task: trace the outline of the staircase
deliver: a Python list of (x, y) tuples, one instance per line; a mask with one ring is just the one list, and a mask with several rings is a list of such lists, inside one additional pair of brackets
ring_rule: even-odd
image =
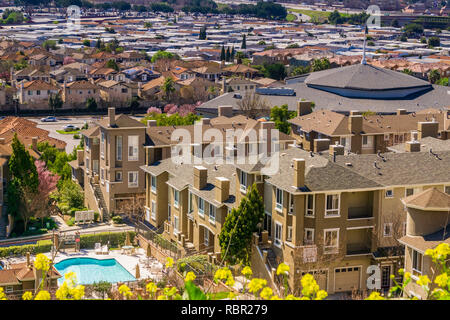
[(99, 185), (97, 184), (93, 184), (94, 194), (98, 202), (99, 209), (102, 211), (103, 220), (105, 221), (109, 221), (110, 217), (108, 212), (105, 200), (102, 193)]
[(189, 242), (186, 242), (184, 247), (185, 253), (185, 257), (187, 256), (191, 256), (196, 254), (197, 252), (193, 243)]

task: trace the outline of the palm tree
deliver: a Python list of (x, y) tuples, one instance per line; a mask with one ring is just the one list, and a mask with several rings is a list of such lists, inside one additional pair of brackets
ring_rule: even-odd
[(165, 96), (166, 101), (169, 102), (172, 94), (175, 90), (174, 83), (174, 81), (172, 77), (167, 77), (164, 81), (164, 82), (161, 88)]

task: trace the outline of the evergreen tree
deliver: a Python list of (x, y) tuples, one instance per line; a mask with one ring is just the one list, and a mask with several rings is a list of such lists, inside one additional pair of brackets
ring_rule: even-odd
[(221, 53), (220, 60), (222, 61), (226, 60), (225, 51), (224, 47), (223, 45), (221, 49)]
[(13, 178), (17, 179), (20, 186), (25, 186), (29, 187), (32, 191), (37, 191), (38, 185), (38, 175), (37, 170), (32, 157), (23, 144), (19, 140), (15, 132), (11, 145), (12, 149), (12, 153), (11, 157), (9, 161), (9, 168)]
[(206, 25), (205, 25), (200, 29), (199, 38), (201, 40), (206, 40), (207, 35), (206, 30)]
[(233, 45), (231, 52), (231, 60), (234, 61), (235, 56), (236, 52), (234, 47)]
[(296, 116), (296, 112), (294, 111), (289, 111), (288, 109), (288, 105), (285, 104), (280, 107), (276, 106), (271, 109), (270, 117), (271, 121), (275, 121), (275, 127), (281, 132), (288, 134), (290, 133), (291, 127), (290, 123), (287, 120), (291, 119)]
[(239, 263), (248, 264), (251, 256), (251, 245), (253, 233), (258, 231), (258, 226), (262, 223), (264, 215), (264, 202), (257, 189), (256, 184), (253, 184), (247, 191), (247, 195), (241, 201), (237, 209), (232, 209), (231, 213), (227, 215), (223, 227), (219, 236), (219, 241), (221, 248), (221, 255), (225, 260), (231, 264)]
[(230, 57), (231, 57), (230, 53), (230, 49), (227, 47), (226, 54), (226, 58), (225, 59), (228, 63), (230, 61)]
[(246, 36), (244, 33), (241, 46), (241, 49), (246, 49)]

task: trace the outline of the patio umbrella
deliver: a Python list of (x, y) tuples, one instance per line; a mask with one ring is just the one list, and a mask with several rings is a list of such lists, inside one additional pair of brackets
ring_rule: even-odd
[(151, 246), (149, 245), (147, 245), (147, 248), (146, 253), (147, 257), (151, 257)]
[(140, 268), (138, 263), (136, 266), (135, 274), (135, 278), (138, 279), (140, 278)]
[(126, 246), (130, 246), (131, 245), (130, 236), (130, 235), (127, 231), (126, 236), (126, 243), (125, 241)]

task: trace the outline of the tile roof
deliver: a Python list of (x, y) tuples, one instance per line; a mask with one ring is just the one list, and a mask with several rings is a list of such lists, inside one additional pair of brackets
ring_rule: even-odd
[(430, 210), (435, 211), (450, 211), (450, 195), (434, 188), (430, 188), (426, 190), (417, 194), (414, 194), (401, 200), (407, 207), (417, 208), (428, 211)]

